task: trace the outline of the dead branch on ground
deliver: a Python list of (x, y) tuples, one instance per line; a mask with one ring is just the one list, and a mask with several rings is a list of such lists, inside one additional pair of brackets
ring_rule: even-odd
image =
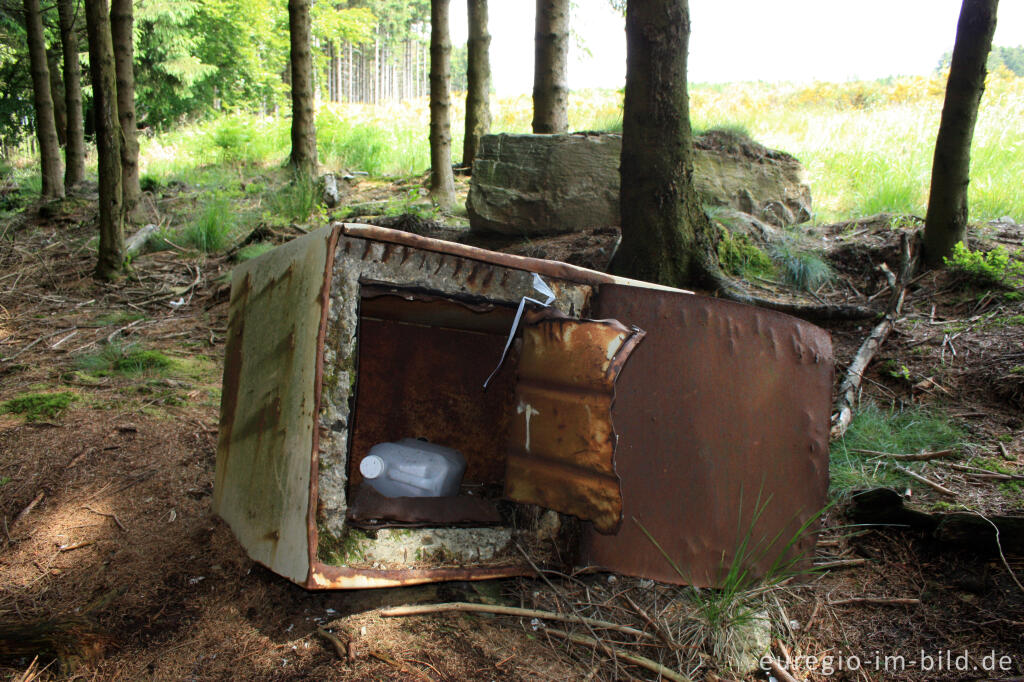
[(852, 420), (853, 408), (864, 373), (873, 358), (888, 336), (901, 312), (907, 288), (917, 264), (917, 254), (912, 252), (909, 235), (905, 232), (901, 234), (902, 261), (899, 276), (885, 316), (874, 328), (865, 340), (856, 354), (839, 389), (839, 396), (836, 402), (831, 433), (833, 439), (841, 438), (845, 433)]
[(587, 636), (567, 632), (551, 628), (545, 628), (545, 632), (553, 636), (584, 646), (601, 649), (607, 655), (611, 657), (624, 660), (656, 673), (662, 677), (677, 682), (691, 682), (691, 679), (652, 660), (642, 656), (625, 652), (598, 640)]
[(585, 625), (619, 632), (646, 639), (656, 639), (653, 635), (634, 628), (596, 619), (580, 616), (560, 614), (553, 612), (505, 606), (460, 602), (449, 602), (451, 603), (401, 606), (382, 609), (379, 613), (385, 617), (392, 617), (451, 612), (468, 612), (485, 613), (551, 620)]

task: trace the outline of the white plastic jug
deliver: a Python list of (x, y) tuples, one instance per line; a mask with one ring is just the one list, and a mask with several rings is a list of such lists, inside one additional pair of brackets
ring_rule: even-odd
[(378, 492), (387, 497), (440, 497), (457, 495), (466, 466), (465, 458), (454, 449), (416, 439), (407, 438), (396, 442), (380, 443), (372, 447), (367, 455), (360, 463), (360, 472), (369, 484)]

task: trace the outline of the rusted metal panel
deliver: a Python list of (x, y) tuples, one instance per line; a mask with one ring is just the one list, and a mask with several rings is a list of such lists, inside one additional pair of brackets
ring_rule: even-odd
[(349, 435), (350, 445), (348, 472), (350, 490), (361, 484), (359, 464), (373, 445), (403, 438), (421, 438), (458, 450), (466, 457), (467, 467), (464, 479), (467, 483), (500, 484), (503, 477), (510, 422), (514, 407), (513, 396), (514, 366), (503, 367), (489, 391), (482, 390), (482, 384), (497, 363), (505, 341), (504, 336), (362, 318), (360, 323), (358, 374), (354, 417)]
[[(613, 420), (619, 439), (615, 465), (622, 481), (623, 525), (614, 537), (585, 533), (583, 553), (587, 562), (629, 575), (703, 586), (718, 585), (734, 559), (756, 573), (764, 573), (783, 552), (796, 557), (813, 549), (814, 535), (806, 534), (789, 546), (798, 529), (824, 507), (828, 483), (829, 408), (833, 373), (831, 342), (827, 333), (813, 325), (779, 313), (705, 297), (633, 287), (603, 285), (595, 298), (595, 314), (625, 320), (649, 330), (617, 383)], [(676, 573), (662, 551), (682, 570)]]
[(521, 563), (500, 566), (456, 567), (449, 567), (401, 570), (351, 569), (314, 562), (309, 579), (304, 586), (310, 589), (362, 589), (407, 586), (432, 582), (449, 581), (475, 581), (532, 575), (536, 572), (528, 565)]
[(596, 530), (612, 533), (621, 525), (621, 498), (614, 460), (616, 437), (610, 418), (616, 377), (635, 346), (645, 334), (637, 328), (630, 329), (615, 320), (579, 320), (542, 314), (529, 316), (523, 327), (523, 349), (519, 364), (515, 398), (517, 417), (512, 421), (511, 446), (505, 478), (505, 497), (519, 502), (532, 503), (592, 521)]
[(282, 245), (259, 259), (240, 265), (234, 270), (232, 288), (214, 495), (214, 510), (230, 525), (250, 557), (298, 583), (307, 581), (309, 565), (307, 522), (311, 480), (310, 463), (314, 446), (319, 339), (323, 312), (323, 291), (333, 231), (328, 227)]

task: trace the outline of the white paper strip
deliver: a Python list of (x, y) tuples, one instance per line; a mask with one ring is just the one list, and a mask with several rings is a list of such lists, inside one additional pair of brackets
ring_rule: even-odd
[(543, 307), (547, 307), (555, 300), (555, 295), (551, 288), (546, 284), (539, 275), (533, 272), (533, 289), (546, 298), (543, 302), (533, 298), (525, 296), (521, 298), (509, 335), (501, 356), (497, 366), (483, 384), (483, 388), (486, 389), (491, 381), (501, 368), (504, 362), (515, 335), (517, 332), (527, 302), (531, 302), (539, 305)]

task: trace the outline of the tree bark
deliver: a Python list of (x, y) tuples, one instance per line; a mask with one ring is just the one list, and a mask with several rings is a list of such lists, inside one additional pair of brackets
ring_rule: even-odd
[(687, 0), (629, 0), (626, 16), (627, 62), (621, 161), (621, 188), (620, 193), (622, 240), (611, 267), (619, 274), (672, 286), (689, 286), (708, 283), (708, 273), (712, 270), (717, 234), (707, 218), (693, 184), (692, 135), (690, 127), (686, 68), (690, 26)]
[(39, 0), (24, 0), (24, 19), (26, 28), (36, 119), (36, 132), (39, 146), (42, 184), (42, 196), (48, 198), (60, 198), (64, 197), (63, 170), (61, 165), (60, 150), (54, 115), (54, 110)]
[(116, 75), (118, 116), (122, 135), (121, 154), (123, 206), (125, 216), (132, 216), (141, 195), (138, 160), (139, 148), (134, 96), (133, 39), (133, 17), (132, 0), (111, 0), (110, 9), (111, 34), (114, 52)]
[(71, 189), (83, 181), (85, 172), (84, 166), (85, 152), (81, 84), (81, 70), (79, 62), (79, 42), (76, 27), (80, 25), (74, 0), (58, 0), (57, 6), (58, 10), (63, 57), (63, 75), (67, 117), (67, 127), (65, 153), (65, 183), (67, 190)]
[(569, 29), (569, 0), (536, 0), (534, 85), (533, 92), (534, 114), (531, 128), (535, 134), (554, 133), (565, 133), (568, 129), (567, 109), (568, 105), (567, 64)]
[(965, 240), (968, 214), (967, 190), (969, 181), (970, 151), (978, 110), (985, 83), (986, 63), (995, 29), (998, 0), (964, 0), (961, 9), (934, 154), (930, 192), (923, 243), (925, 263), (932, 267), (941, 266), (944, 258), (952, 254), (954, 245)]
[(431, 197), (442, 211), (448, 212), (454, 203), (454, 180), (451, 162), (450, 95), (450, 59), (451, 45), (449, 35), (449, 0), (431, 0), (430, 80), (430, 131), (429, 140), (431, 156), (431, 170), (430, 189)]
[(290, 163), (296, 174), (302, 178), (311, 180), (316, 175), (317, 161), (314, 97), (313, 93), (312, 72), (310, 0), (289, 0), (288, 5), (289, 17), (292, 102), (291, 152)]
[(462, 157), (462, 166), (470, 169), (477, 153), (481, 137), (489, 132), (491, 117), (489, 106), (490, 82), (489, 43), (487, 0), (467, 0), (468, 18), (467, 64), (467, 87), (464, 142)]
[(51, 94), (54, 110), (54, 118), (59, 147), (66, 147), (67, 120), (65, 90), (60, 70), (61, 54), (55, 49), (47, 50), (47, 59)]
[(89, 45), (90, 71), (93, 90), (99, 185), (99, 225), (100, 237), (95, 277), (111, 281), (119, 276), (124, 267), (123, 203), (121, 153), (121, 135), (116, 98), (116, 74), (109, 16), (106, 0), (84, 0)]

